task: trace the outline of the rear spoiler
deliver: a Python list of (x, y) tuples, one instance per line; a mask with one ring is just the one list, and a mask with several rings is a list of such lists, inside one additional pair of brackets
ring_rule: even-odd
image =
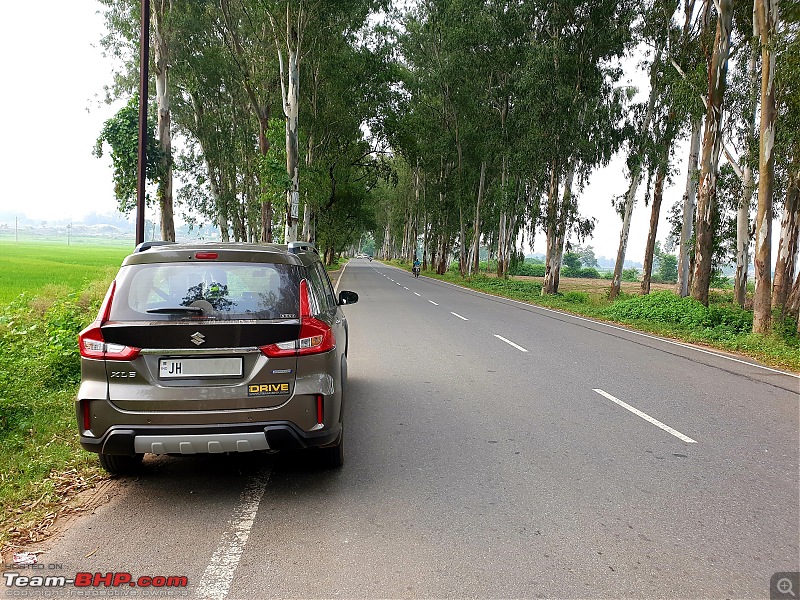
[(296, 254), (300, 252), (313, 252), (318, 255), (320, 255), (314, 244), (310, 242), (297, 241), (293, 242), (289, 242), (287, 246), (288, 246), (288, 252)]
[(136, 246), (134, 252), (138, 253), (146, 251), (153, 247), (171, 245), (175, 244), (177, 242), (167, 241), (149, 241), (147, 242), (143, 242)]

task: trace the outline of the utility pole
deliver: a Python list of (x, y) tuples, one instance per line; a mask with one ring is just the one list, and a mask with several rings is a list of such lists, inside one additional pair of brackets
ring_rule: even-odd
[(141, 0), (140, 45), (140, 71), (139, 104), (138, 158), (137, 163), (137, 207), (136, 230), (136, 245), (144, 242), (145, 216), (146, 148), (147, 140), (147, 115), (148, 93), (149, 47), (150, 0)]

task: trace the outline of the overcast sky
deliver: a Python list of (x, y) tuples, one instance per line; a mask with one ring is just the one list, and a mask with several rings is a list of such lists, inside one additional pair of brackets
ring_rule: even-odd
[[(111, 83), (112, 63), (102, 55), (98, 42), (104, 33), (103, 19), (97, 12), (101, 6), (94, 0), (49, 0), (45, 2), (6, 2), (0, 26), (0, 53), (5, 81), (0, 99), (0, 112), (3, 116), (3, 143), (0, 147), (0, 212), (18, 211), (20, 216), (46, 221), (71, 218), (77, 221), (89, 213), (108, 213), (116, 210), (108, 156), (98, 160), (90, 153), (104, 121), (117, 110), (100, 102), (104, 86)], [(623, 157), (617, 157), (609, 166), (596, 172), (579, 198), (581, 214), (598, 219), (594, 237), (589, 241), (598, 256), (615, 257), (619, 241), (620, 220), (611, 205), (611, 198), (625, 192), (627, 185)], [(633, 218), (627, 256), (631, 260), (642, 261), (649, 223), (649, 210), (641, 200), (643, 185)], [(665, 217), (674, 201), (682, 196), (686, 166), (686, 152), (680, 149), (675, 158), (679, 173), (670, 189), (665, 190), (658, 239), (664, 241), (668, 228)], [(544, 251), (544, 237), (538, 234), (533, 251)]]

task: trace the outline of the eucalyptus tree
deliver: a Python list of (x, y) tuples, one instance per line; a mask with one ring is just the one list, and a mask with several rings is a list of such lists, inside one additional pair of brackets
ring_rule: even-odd
[(574, 181), (583, 182), (597, 165), (606, 164), (621, 142), (621, 106), (625, 95), (615, 86), (622, 73), (613, 64), (625, 51), (631, 39), (631, 25), (634, 14), (633, 4), (628, 2), (572, 0), (558, 3), (533, 2), (524, 6), (523, 17), (528, 28), (528, 47), (519, 80), (520, 90), (517, 111), (523, 113), (528, 130), (525, 141), (530, 149), (536, 149), (532, 158), (538, 163), (529, 167), (535, 178), (534, 187), (546, 192), (543, 227), (547, 236), (547, 267), (542, 293), (558, 292), (560, 266), (568, 230), (576, 226), (581, 234), (591, 229), (593, 222), (578, 218)]
[(776, 106), (774, 80), (775, 72), (775, 44), (778, 25), (778, 0), (756, 0), (755, 9), (758, 34), (761, 50), (761, 84), (758, 207), (756, 219), (755, 265), (755, 281), (753, 327), (753, 333), (767, 333), (771, 326), (771, 237), (773, 213), (773, 197), (775, 155), (774, 151), (776, 120)]
[[(797, 67), (800, 61), (800, 1), (782, 3), (779, 27), (774, 43), (777, 53), (775, 71), (776, 105), (778, 124), (775, 141), (776, 164), (781, 166), (780, 171), (785, 187), (784, 204), (772, 292), (772, 308), (780, 311), (781, 319), (788, 311), (797, 313), (797, 309), (789, 302), (793, 277), (797, 265), (798, 237), (800, 233), (800, 71)], [(800, 289), (800, 274), (794, 285)], [(800, 314), (798, 318), (798, 328), (800, 328)]]
[[(728, 60), (730, 52), (733, 6), (733, 0), (720, 0), (714, 3), (717, 13), (716, 34), (712, 45), (705, 50), (709, 58), (708, 83), (702, 152), (700, 161), (699, 188), (699, 195), (697, 208), (694, 275), (692, 281), (692, 296), (703, 304), (708, 305), (708, 295), (712, 272), (713, 232), (716, 209), (716, 180), (723, 133), (722, 124), (725, 92), (727, 83)], [(705, 19), (706, 29), (710, 28), (710, 5)], [(711, 1), (707, 0), (707, 7)]]

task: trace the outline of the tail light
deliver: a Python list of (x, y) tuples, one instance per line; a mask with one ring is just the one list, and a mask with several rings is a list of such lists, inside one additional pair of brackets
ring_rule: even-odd
[(80, 402), (83, 421), (83, 429), (88, 432), (91, 428), (91, 418), (89, 400), (82, 400)]
[(324, 403), (322, 395), (317, 395), (316, 399), (317, 403), (317, 423), (322, 424), (324, 423)]
[(336, 347), (332, 329), (328, 324), (311, 316), (309, 295), (307, 282), (303, 279), (300, 285), (300, 318), (301, 322), (299, 339), (267, 345), (260, 348), (263, 354), (269, 357), (278, 357), (308, 355), (326, 352)]
[(138, 356), (141, 349), (122, 345), (106, 343), (100, 326), (108, 320), (117, 282), (113, 281), (102, 304), (96, 320), (85, 329), (79, 333), (79, 345), (80, 355), (85, 358), (104, 360), (112, 360), (127, 361), (132, 360)]

